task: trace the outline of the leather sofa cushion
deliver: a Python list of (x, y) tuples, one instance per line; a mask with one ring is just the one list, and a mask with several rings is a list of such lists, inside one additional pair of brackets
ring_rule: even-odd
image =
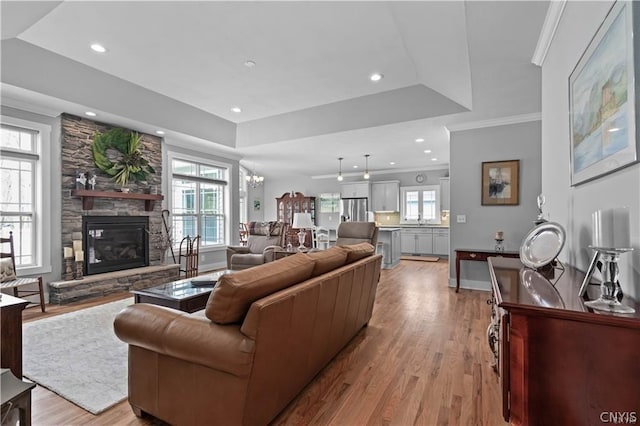
[(274, 262), (271, 262), (241, 271), (223, 275), (218, 282), (208, 300), (205, 310), (205, 315), (212, 321), (219, 324), (226, 324), (239, 322), (243, 320), (253, 302), (275, 292), (310, 278), (316, 262), (305, 254), (299, 253)]
[(341, 247), (333, 247), (326, 250), (308, 253), (309, 257), (315, 260), (315, 265), (311, 276), (315, 277), (340, 267), (346, 264), (348, 251)]
[(339, 246), (347, 251), (347, 264), (354, 262), (363, 258), (369, 256), (373, 255), (375, 251), (375, 247), (368, 243), (364, 242), (359, 244)]

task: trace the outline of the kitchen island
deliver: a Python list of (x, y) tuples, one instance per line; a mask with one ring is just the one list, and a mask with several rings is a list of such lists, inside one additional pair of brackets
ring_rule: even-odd
[(383, 259), (382, 268), (391, 268), (397, 265), (400, 261), (401, 249), (401, 229), (398, 227), (379, 227), (378, 232), (378, 244), (382, 243), (382, 249)]

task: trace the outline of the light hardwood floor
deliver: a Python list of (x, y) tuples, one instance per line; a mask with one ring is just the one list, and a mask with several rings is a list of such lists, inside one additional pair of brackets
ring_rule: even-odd
[[(372, 318), (369, 324), (301, 393), (275, 420), (273, 424), (300, 425), (503, 425), (498, 379), (491, 367), (491, 355), (486, 342), (485, 332), (489, 321), (490, 309), (486, 303), (489, 293), (462, 289), (458, 294), (447, 286), (448, 263), (442, 260), (438, 262), (403, 261), (392, 270), (383, 270)], [(38, 386), (33, 393), (32, 421), (36, 425), (158, 425), (158, 420), (136, 418), (125, 401), (97, 416), (92, 415), (53, 393)], [(42, 314), (33, 309), (26, 310), (23, 319), (27, 321), (71, 311), (122, 298), (122, 294), (70, 306), (48, 306), (48, 313)]]

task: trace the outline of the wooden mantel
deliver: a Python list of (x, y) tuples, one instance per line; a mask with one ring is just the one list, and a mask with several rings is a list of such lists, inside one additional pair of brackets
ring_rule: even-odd
[(129, 193), (112, 191), (100, 191), (80, 189), (75, 189), (70, 192), (73, 197), (80, 197), (82, 200), (83, 210), (92, 210), (95, 198), (126, 199), (130, 199), (145, 200), (145, 211), (152, 211), (156, 200), (162, 200), (164, 197), (158, 194)]

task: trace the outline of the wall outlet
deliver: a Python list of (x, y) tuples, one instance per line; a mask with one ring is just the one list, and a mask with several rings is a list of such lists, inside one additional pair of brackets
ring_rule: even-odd
[(466, 215), (457, 215), (456, 219), (457, 223), (466, 223)]
[(205, 261), (205, 256), (203, 253), (200, 257), (200, 261)]

